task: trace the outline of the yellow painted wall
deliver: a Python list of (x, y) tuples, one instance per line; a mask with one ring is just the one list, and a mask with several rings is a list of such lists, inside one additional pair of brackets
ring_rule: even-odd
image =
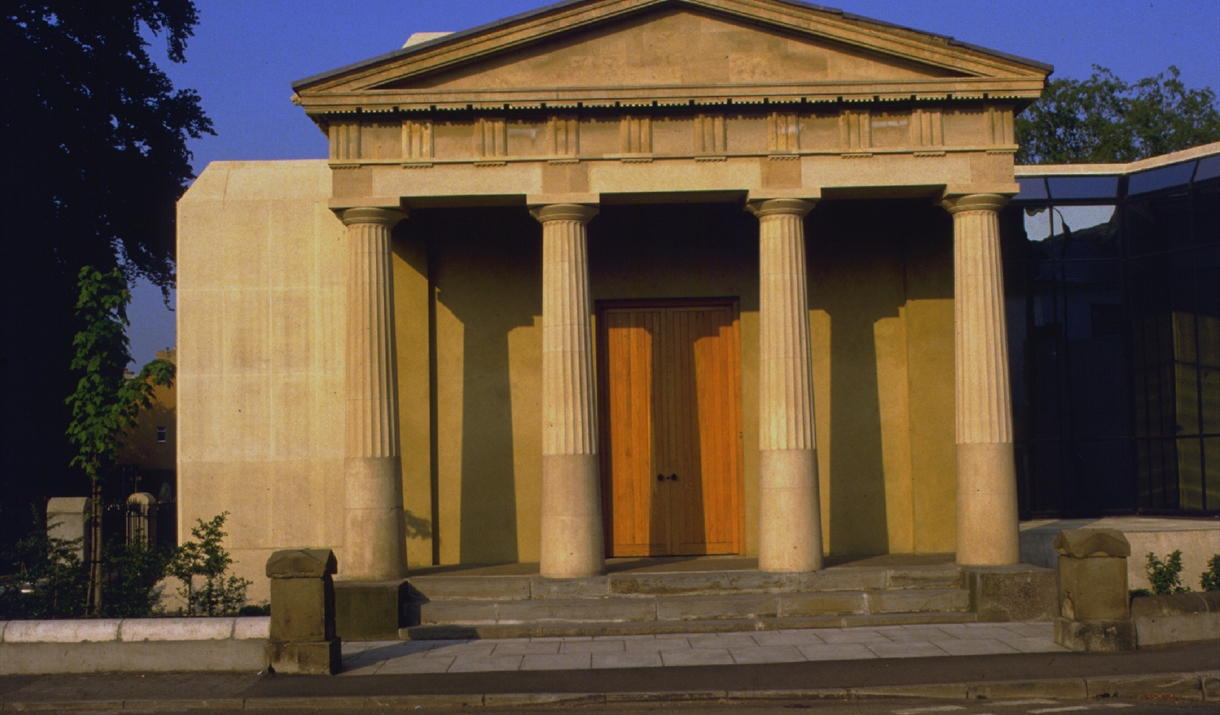
[[(953, 361), (951, 224), (947, 214), (925, 201), (827, 201), (807, 219), (811, 333), (814, 357), (815, 399), (826, 545), (832, 555), (952, 551), (954, 539)], [(436, 541), (409, 537), (410, 564), (536, 561), (539, 553), (541, 229), (521, 207), (418, 210), (397, 232), (395, 281), (416, 286), (427, 275), (429, 291), (395, 289), (399, 334), (400, 396), (435, 394), (430, 408), (403, 398), (404, 503)], [(732, 204), (604, 206), (589, 227), (590, 286), (595, 300), (734, 297), (740, 298), (745, 481), (746, 553), (757, 552), (757, 221)], [(422, 363), (430, 350), (436, 357), (429, 386), (404, 366)], [(403, 322), (408, 315), (431, 323), (428, 331)]]

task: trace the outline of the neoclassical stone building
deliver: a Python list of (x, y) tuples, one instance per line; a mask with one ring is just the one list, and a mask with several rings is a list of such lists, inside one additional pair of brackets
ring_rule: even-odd
[(213, 163), (179, 203), (180, 525), (227, 510), (232, 552), (252, 579), (273, 549), (309, 546), (333, 547), (345, 579), (391, 579), (420, 564), (540, 562), (544, 577), (598, 574), (606, 557), (714, 554), (757, 556), (762, 571), (816, 571), (828, 555), (956, 552), (960, 564), (1006, 564), (1018, 562), (1016, 485), (999, 244), (999, 211), (1015, 193), (1013, 116), (1041, 92), (1051, 67), (953, 40), (788, 0), (572, 0), (461, 33), (445, 35), (296, 83), (294, 99), (331, 141), (328, 161)]

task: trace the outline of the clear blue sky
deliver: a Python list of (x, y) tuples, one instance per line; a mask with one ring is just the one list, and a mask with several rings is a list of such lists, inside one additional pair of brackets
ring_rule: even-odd
[[(191, 143), (197, 173), (214, 160), (252, 160), (326, 157), (325, 138), (291, 101), (291, 82), (399, 48), (412, 32), (461, 30), (550, 4), (547, 0), (336, 0), (196, 0), (201, 19), (182, 66), (160, 61), (176, 87), (196, 88), (218, 134)], [(1209, 87), (1220, 95), (1220, 0), (855, 0), (826, 0), (822, 4), (860, 15), (934, 33), (1055, 65), (1054, 77), (1086, 78), (1097, 63), (1129, 81), (1161, 73), (1170, 65), (1177, 65), (1188, 87)], [(131, 312), (132, 357), (141, 364), (153, 358), (155, 350), (175, 344), (174, 317), (162, 304), (158, 290), (138, 286)], [(163, 58), (162, 43), (154, 43), (154, 51)]]

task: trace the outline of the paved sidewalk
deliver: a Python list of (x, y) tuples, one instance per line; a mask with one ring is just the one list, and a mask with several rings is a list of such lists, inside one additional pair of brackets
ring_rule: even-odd
[(343, 643), (344, 675), (383, 675), (551, 670), (575, 670), (790, 663), (799, 662), (1069, 652), (1053, 642), (1053, 626), (1049, 623), (978, 623), (837, 629), (818, 629), (696, 634), (505, 639), (462, 641), (392, 641)]
[[(555, 706), (634, 707), (650, 710), (661, 704), (685, 704), (693, 713), (728, 704), (800, 701), (798, 707), (827, 700), (854, 701), (870, 698), (919, 698), (992, 703), (991, 708), (1018, 700), (1076, 700), (1077, 704), (1046, 705), (1048, 712), (1078, 711), (1095, 699), (1169, 698), (1199, 702), (1220, 700), (1220, 649), (1215, 641), (1184, 644), (1125, 653), (1095, 654), (1051, 652), (639, 668), (612, 668), (564, 671), (528, 670), (338, 676), (285, 676), (249, 673), (190, 673), (0, 676), (0, 707), (5, 711), (54, 711), (93, 710), (167, 712), (206, 708), (236, 712), (253, 709), (289, 713), (323, 710), (354, 713), (390, 709), (422, 711), (481, 707), (502, 710)], [(909, 714), (967, 711), (962, 707), (942, 704), (911, 708)]]

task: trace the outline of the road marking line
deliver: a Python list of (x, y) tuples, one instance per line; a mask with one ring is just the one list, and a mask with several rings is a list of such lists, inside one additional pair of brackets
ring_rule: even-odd
[(944, 706), (939, 706), (931, 707), (900, 710), (893, 711), (894, 715), (917, 715), (923, 713), (931, 713), (955, 711), (965, 709), (965, 706), (948, 705)]
[(997, 707), (1002, 706), (1042, 705), (1055, 704), (1057, 701), (1045, 699), (1026, 699), (1028, 700), (996, 701), (989, 704)]
[(1082, 705), (1076, 706), (1054, 708), (1045, 708), (1026, 711), (1032, 715), (1036, 715), (1044, 713), (1052, 713), (1073, 711), (1088, 710), (1090, 706)]

